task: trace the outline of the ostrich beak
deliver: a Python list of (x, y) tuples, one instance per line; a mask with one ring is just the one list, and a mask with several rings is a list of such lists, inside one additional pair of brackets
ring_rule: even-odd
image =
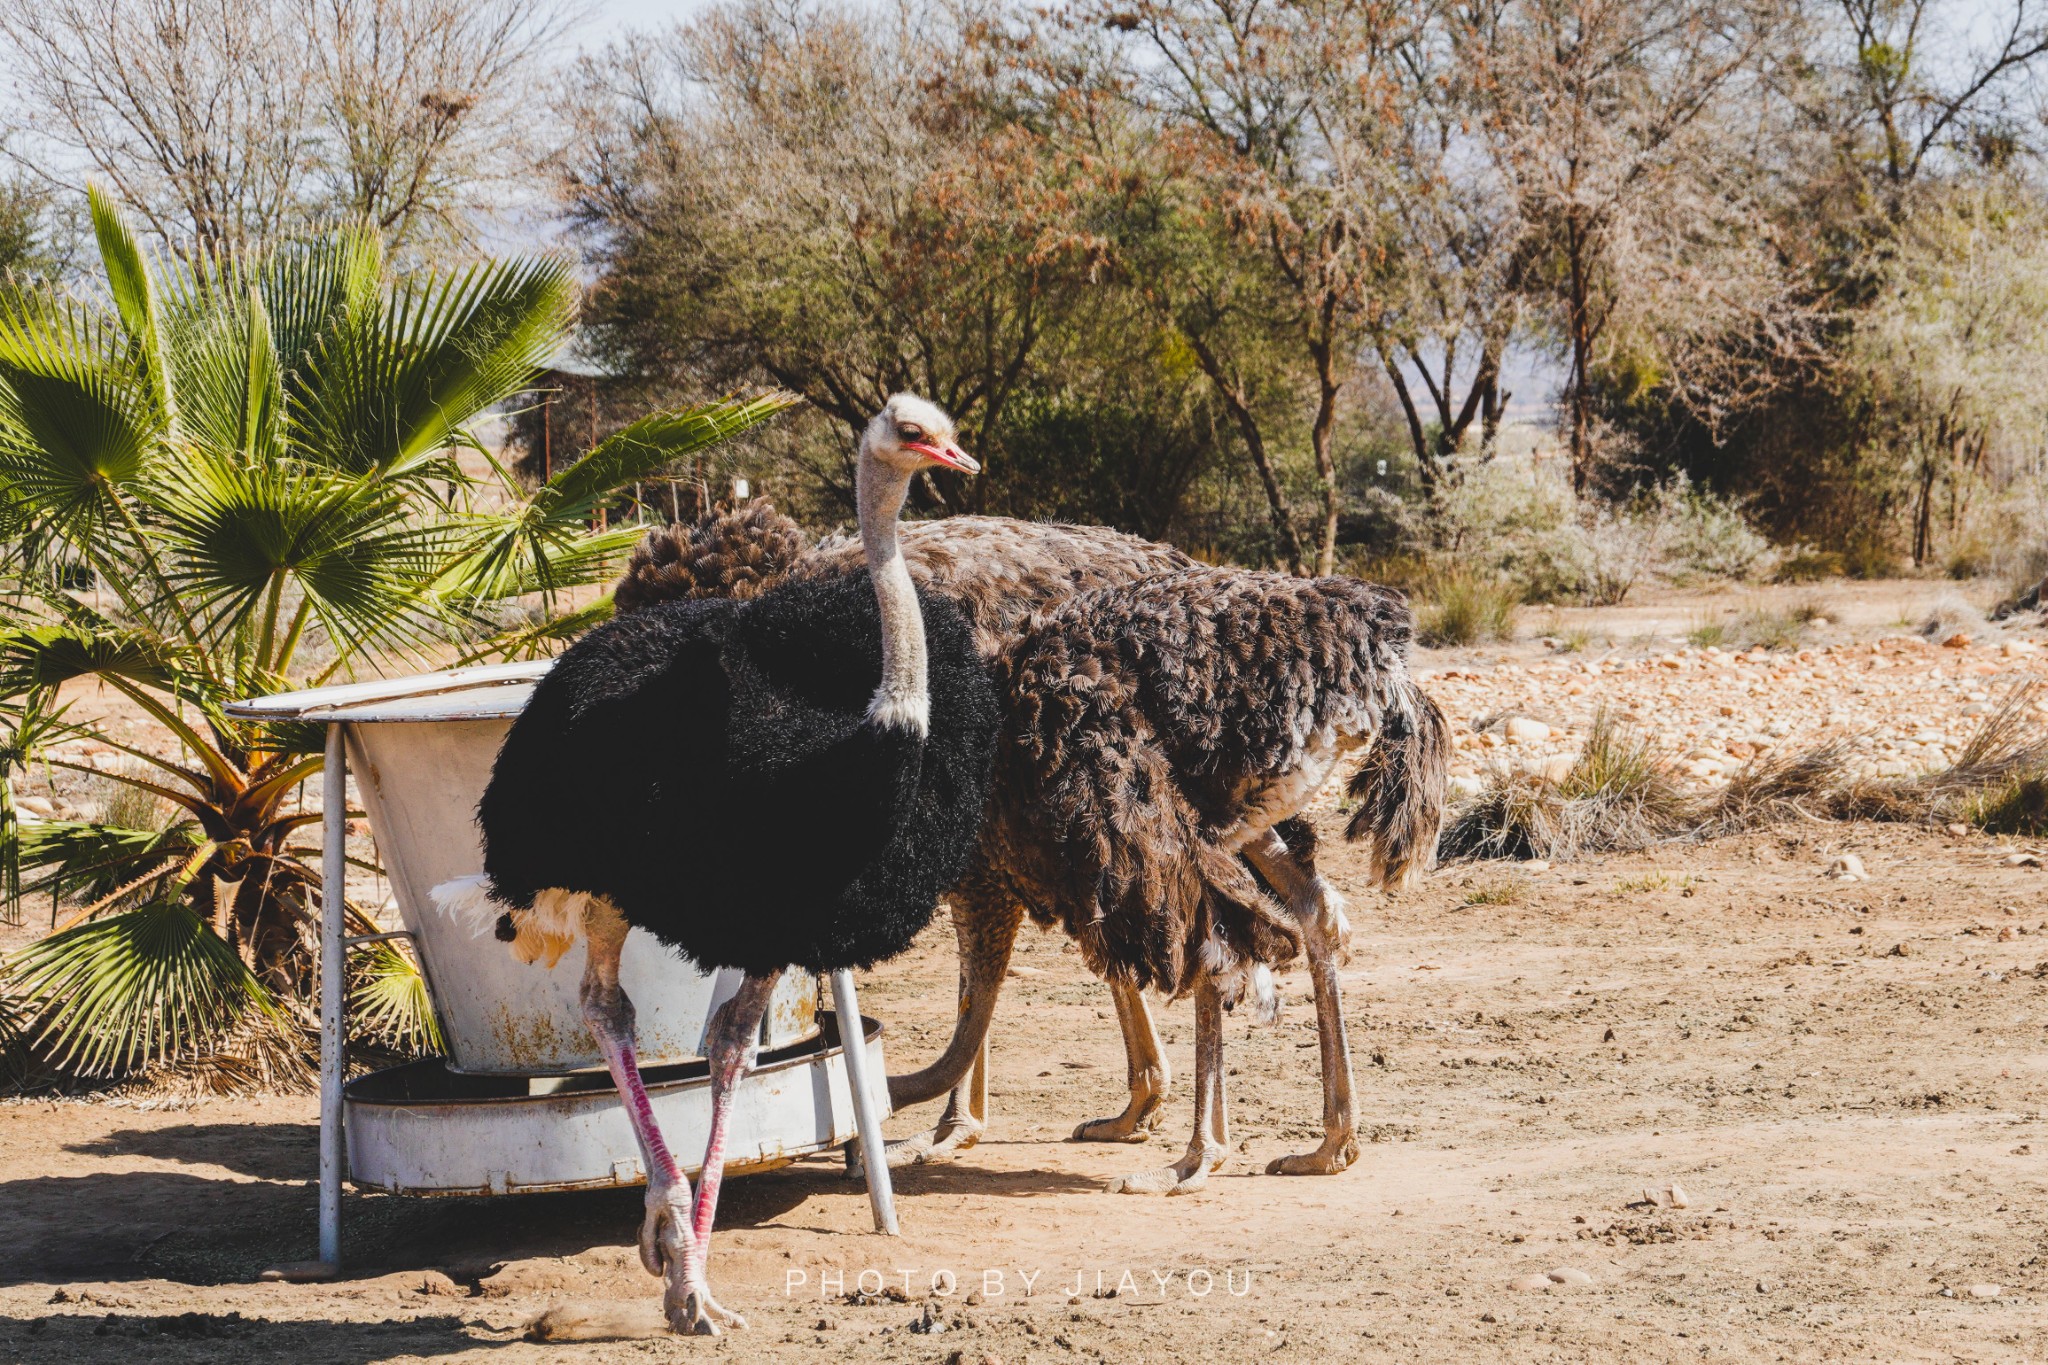
[(934, 463), (968, 474), (977, 474), (981, 471), (978, 462), (951, 443), (940, 445), (924, 442), (906, 442), (903, 448), (916, 452)]

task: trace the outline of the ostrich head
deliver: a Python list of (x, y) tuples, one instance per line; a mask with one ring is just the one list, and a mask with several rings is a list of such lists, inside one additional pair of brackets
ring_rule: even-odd
[(971, 474), (979, 473), (980, 465), (958, 447), (955, 427), (950, 417), (936, 405), (906, 392), (893, 395), (868, 425), (862, 439), (863, 451), (907, 480), (923, 467), (939, 466)]

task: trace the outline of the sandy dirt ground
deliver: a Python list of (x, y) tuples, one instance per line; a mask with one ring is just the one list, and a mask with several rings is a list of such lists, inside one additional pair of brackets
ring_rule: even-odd
[[(1704, 1360), (2048, 1361), (2048, 871), (2005, 863), (2021, 843), (1884, 826), (1809, 823), (1544, 869), (1453, 864), (1393, 901), (1364, 890), (1364, 862), (1324, 816), (1326, 867), (1352, 894), (1354, 959), (1343, 975), (1366, 1142), (1352, 1170), (1329, 1178), (1266, 1177), (1264, 1163), (1320, 1135), (1315, 1050), (1305, 974), (1281, 980), (1289, 1003), (1277, 1026), (1227, 1021), (1232, 1162), (1195, 1196), (1167, 1199), (1106, 1194), (1111, 1176), (1171, 1160), (1187, 1140), (1193, 1016), (1185, 1003), (1161, 1011), (1176, 1088), (1162, 1131), (1141, 1147), (1070, 1143), (1074, 1123), (1122, 1107), (1123, 1059), (1108, 998), (1056, 936), (1028, 930), (997, 1021), (990, 1136), (955, 1162), (898, 1172), (902, 1237), (874, 1236), (862, 1188), (824, 1157), (732, 1183), (720, 1207), (712, 1279), (752, 1327), (714, 1342), (661, 1334), (657, 1290), (631, 1250), (639, 1192), (431, 1201), (351, 1194), (343, 1280), (310, 1286), (255, 1282), (262, 1267), (314, 1251), (315, 1107), (305, 1098), (193, 1102), (124, 1099), (0, 1101), (0, 1361), (765, 1361)], [(936, 1053), (952, 1023), (952, 937), (943, 922), (864, 985), (898, 1070)], [(1542, 658), (1532, 645), (1430, 662), (1477, 673)], [(548, 1310), (606, 1340), (534, 1342), (528, 1328)], [(1869, 881), (1831, 882), (1823, 873), (1840, 852), (1861, 856)], [(1950, 677), (1928, 683), (1943, 720), (1962, 702)], [(930, 1122), (931, 1105), (891, 1119), (899, 1136)], [(1645, 1197), (1678, 1184), (1683, 1209)]]

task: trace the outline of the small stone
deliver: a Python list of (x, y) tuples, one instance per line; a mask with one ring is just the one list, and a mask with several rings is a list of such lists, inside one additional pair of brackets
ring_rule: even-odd
[(1485, 789), (1485, 782), (1475, 775), (1453, 775), (1448, 780), (1448, 789), (1453, 799), (1469, 799), (1479, 796)]
[(821, 1332), (837, 1330), (838, 1326), (835, 1320), (828, 1318), (821, 1318), (816, 1323), (813, 1330)]
[(1491, 1312), (1481, 1314), (1480, 1320), (1482, 1323), (1491, 1324), (1497, 1323), (1498, 1320), (1495, 1314)]
[(1551, 864), (1547, 859), (1536, 858), (1523, 861), (1520, 865), (1524, 871), (1534, 873), (1544, 872), (1550, 870)]
[(1767, 1294), (1773, 1292), (1774, 1287), (1769, 1281), (1760, 1279), (1755, 1286), (1756, 1293)]
[(20, 810), (46, 818), (53, 818), (56, 813), (55, 804), (50, 800), (41, 796), (25, 795), (15, 797), (15, 804)]
[(1593, 1277), (1586, 1272), (1573, 1267), (1560, 1267), (1547, 1272), (1547, 1279), (1554, 1284), (1580, 1286), (1593, 1284)]
[(2043, 865), (2043, 860), (2039, 854), (2028, 852), (2023, 852), (2010, 855), (2003, 860), (2003, 865), (2009, 867), (2021, 867), (2038, 868)]
[(1503, 726), (1503, 731), (1511, 743), (1539, 743), (1551, 738), (1551, 727), (1545, 723), (1526, 717), (1516, 716), (1508, 719)]
[(1957, 632), (1942, 640), (1941, 645), (1946, 648), (1957, 649), (1967, 648), (1972, 642), (1971, 634), (1965, 632)]
[(1852, 853), (1839, 855), (1830, 865), (1826, 874), (1831, 879), (1845, 881), (1868, 881), (1868, 875), (1859, 856)]
[(1952, 837), (1966, 837), (1971, 829), (1967, 824), (1960, 822), (1954, 822), (1945, 826), (1945, 832)]
[(1904, 942), (1899, 942), (1885, 955), (1902, 958), (1913, 956), (1914, 952), (1910, 945)]
[(1963, 1292), (1967, 1297), (1984, 1300), (1999, 1298), (2003, 1292), (2002, 1286), (1988, 1283), (1978, 1283), (1967, 1286)]
[(1616, 1041), (1616, 1035), (1613, 1027), (1608, 1027), (1603, 1034), (1602, 1042), (1609, 1043)]
[(1554, 1283), (1547, 1275), (1533, 1274), (1516, 1279), (1510, 1283), (1510, 1288), (1519, 1292), (1529, 1292), (1549, 1289)]
[(1683, 1209), (1689, 1207), (1690, 1199), (1685, 1189), (1674, 1181), (1665, 1185), (1644, 1188), (1643, 1197), (1646, 1202), (1662, 1208)]

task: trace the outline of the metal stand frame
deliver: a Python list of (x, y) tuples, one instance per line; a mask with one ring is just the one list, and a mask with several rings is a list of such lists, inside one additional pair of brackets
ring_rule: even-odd
[(320, 1092), (321, 1096), (319, 1258), (326, 1266), (340, 1266), (340, 1225), (343, 1170), (344, 993), (346, 945), (344, 941), (347, 815), (344, 725), (327, 725), (323, 779), (323, 844), (322, 927), (320, 962), (321, 1018)]
[(848, 1079), (855, 1108), (856, 1124), (876, 1232), (894, 1237), (899, 1231), (893, 1201), (893, 1190), (881, 1121), (870, 1086), (864, 1023), (858, 1006), (852, 970), (842, 969), (831, 973), (833, 996)]
[[(345, 1069), (345, 954), (353, 942), (401, 936), (397, 933), (352, 939), (346, 935), (345, 902), (347, 816), (345, 723), (327, 725), (323, 782), (322, 927), (320, 953), (321, 1031), (319, 1180), (319, 1263), (334, 1270), (340, 1267), (341, 1198), (345, 1167), (343, 1108)], [(881, 1117), (870, 1088), (870, 1063), (852, 973), (844, 970), (832, 974), (832, 988), (876, 1232), (894, 1236), (898, 1231)]]

